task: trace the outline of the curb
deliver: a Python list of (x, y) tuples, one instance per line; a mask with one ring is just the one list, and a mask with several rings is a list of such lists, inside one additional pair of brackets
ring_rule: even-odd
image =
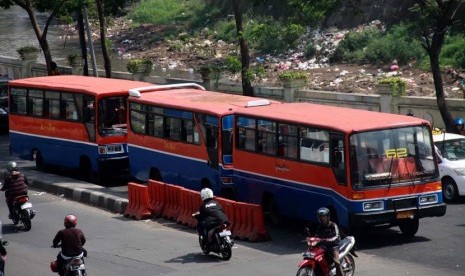
[(89, 189), (85, 187), (93, 188), (98, 187), (99, 189), (103, 189), (103, 187), (91, 184), (71, 183), (52, 183), (36, 179), (33, 175), (30, 178), (29, 186), (35, 188), (57, 195), (86, 204), (97, 207), (116, 213), (123, 214), (128, 204), (128, 199)]

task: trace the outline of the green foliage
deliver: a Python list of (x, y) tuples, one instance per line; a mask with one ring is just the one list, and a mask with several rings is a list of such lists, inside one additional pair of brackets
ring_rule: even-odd
[(260, 79), (264, 76), (266, 72), (263, 66), (254, 66), (256, 67), (249, 68), (245, 70), (243, 77), (249, 81), (252, 82), (256, 80), (256, 79)]
[(28, 53), (35, 53), (39, 52), (39, 49), (37, 47), (29, 45), (21, 47), (16, 50), (19, 55), (22, 55)]
[(74, 53), (67, 55), (67, 59), (68, 65), (73, 66), (80, 63), (81, 62), (80, 57), (81, 59), (81, 55)]
[(126, 68), (131, 74), (140, 73), (148, 74), (152, 71), (153, 63), (152, 61), (148, 59), (136, 58), (137, 59), (132, 59), (127, 63)]
[(381, 84), (388, 84), (392, 92), (392, 96), (401, 96), (406, 94), (406, 81), (405, 81), (398, 77), (385, 77), (387, 78), (382, 78), (378, 80), (378, 83)]
[(305, 32), (305, 28), (297, 24), (285, 24), (270, 18), (263, 18), (259, 22), (251, 21), (245, 30), (245, 37), (255, 49), (268, 53), (282, 53), (291, 48), (295, 48), (298, 42), (298, 40)]
[(195, 17), (206, 5), (200, 0), (183, 1), (175, 0), (141, 0), (128, 15), (132, 19), (137, 23), (142, 24), (172, 24), (178, 22), (187, 22), (191, 18)]
[(455, 68), (465, 68), (465, 39), (463, 35), (452, 36), (447, 38), (440, 55), (441, 66), (451, 66)]
[(237, 32), (235, 22), (234, 20), (227, 21), (225, 20), (221, 20), (216, 23), (213, 28), (215, 31), (215, 38), (221, 40), (222, 40), (228, 43), (236, 43), (237, 41)]
[(340, 4), (340, 0), (308, 0), (304, 1), (300, 0), (288, 0), (288, 5), (291, 10), (291, 19), (294, 22), (298, 22), (307, 24), (312, 26), (316, 26), (320, 23)]
[(241, 71), (242, 65), (242, 64), (238, 57), (236, 56), (227, 56), (225, 60), (225, 65), (228, 71), (229, 71), (234, 74), (235, 74)]
[(282, 71), (278, 76), (279, 80), (283, 81), (302, 80), (307, 80), (307, 73), (302, 71)]
[(386, 33), (374, 28), (370, 28), (360, 32), (349, 33), (345, 38), (338, 46), (335, 52), (331, 58), (331, 62), (337, 62), (360, 63), (369, 62), (373, 64), (386, 64), (396, 60), (401, 66), (413, 60), (421, 60), (425, 54), (418, 39), (416, 39), (409, 25), (400, 24), (395, 26)]
[(315, 45), (312, 43), (308, 43), (305, 49), (305, 53), (304, 54), (305, 58), (309, 59), (315, 56), (315, 55), (317, 51)]

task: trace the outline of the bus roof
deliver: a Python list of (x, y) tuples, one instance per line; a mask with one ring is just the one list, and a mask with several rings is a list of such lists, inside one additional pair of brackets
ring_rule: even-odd
[(104, 78), (87, 76), (71, 75), (63, 75), (59, 76), (50, 76), (27, 78), (9, 81), (9, 85), (12, 87), (29, 87), (39, 89), (61, 90), (75, 92), (81, 92), (94, 95), (100, 94), (123, 93), (127, 95), (127, 91), (132, 88), (150, 85), (154, 85), (153, 84), (145, 82), (126, 80), (122, 79)]
[(139, 98), (135, 97), (129, 97), (129, 101), (148, 104), (155, 104), (160, 106), (164, 106), (172, 108), (188, 109), (193, 111), (204, 112), (211, 112), (220, 115), (224, 115), (243, 108), (259, 108), (264, 104), (269, 103), (268, 105), (281, 104), (280, 102), (271, 100), (268, 101), (260, 98), (239, 95), (227, 94), (218, 92), (206, 91), (198, 89), (186, 88), (180, 89), (160, 90), (153, 92), (143, 92)]
[(393, 128), (417, 125), (426, 124), (431, 124), (426, 120), (410, 116), (370, 111), (340, 107), (308, 103), (284, 103), (284, 104), (271, 106), (265, 109), (254, 109), (240, 110), (235, 114), (249, 116), (262, 117), (290, 123), (307, 124), (323, 128), (327, 128), (346, 133), (359, 132), (384, 128)]

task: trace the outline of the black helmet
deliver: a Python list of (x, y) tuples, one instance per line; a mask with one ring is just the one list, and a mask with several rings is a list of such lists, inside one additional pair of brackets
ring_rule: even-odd
[(318, 220), (321, 224), (321, 222), (320, 218), (324, 216), (327, 216), (329, 220), (330, 216), (330, 212), (328, 208), (324, 207), (323, 207), (319, 209), (318, 208), (317, 215)]
[(18, 171), (18, 167), (16, 162), (12, 161), (11, 161), (7, 164), (7, 168), (8, 172), (12, 173), (14, 171)]

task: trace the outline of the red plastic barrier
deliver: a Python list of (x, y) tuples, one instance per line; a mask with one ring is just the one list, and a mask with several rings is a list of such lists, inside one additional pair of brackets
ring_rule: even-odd
[(185, 189), (180, 189), (180, 211), (176, 221), (181, 224), (194, 228), (197, 224), (197, 220), (191, 216), (192, 214), (198, 211), (201, 203), (200, 193), (196, 191)]
[(235, 219), (235, 212), (234, 212), (236, 204), (236, 201), (231, 200), (219, 197), (215, 197), (214, 199), (219, 202), (222, 206), (224, 210), (226, 215), (230, 221), (231, 223), (230, 229), (233, 229), (236, 220)]
[(159, 217), (161, 216), (164, 206), (166, 202), (165, 197), (165, 183), (149, 179), (148, 184), (149, 203), (152, 210), (154, 216)]
[(185, 188), (183, 188), (175, 185), (165, 183), (165, 204), (161, 216), (167, 219), (176, 220), (179, 214), (180, 210), (180, 190)]
[(149, 218), (152, 214), (149, 203), (148, 188), (147, 186), (129, 182), (128, 185), (128, 204), (124, 213), (124, 216), (128, 217), (132, 217), (139, 220)]
[(241, 202), (236, 202), (235, 207), (234, 213), (235, 223), (233, 228), (232, 233), (235, 238), (240, 239), (248, 240), (252, 242), (269, 240), (270, 236), (265, 226), (264, 221), (262, 209), (260, 205), (243, 203)]

